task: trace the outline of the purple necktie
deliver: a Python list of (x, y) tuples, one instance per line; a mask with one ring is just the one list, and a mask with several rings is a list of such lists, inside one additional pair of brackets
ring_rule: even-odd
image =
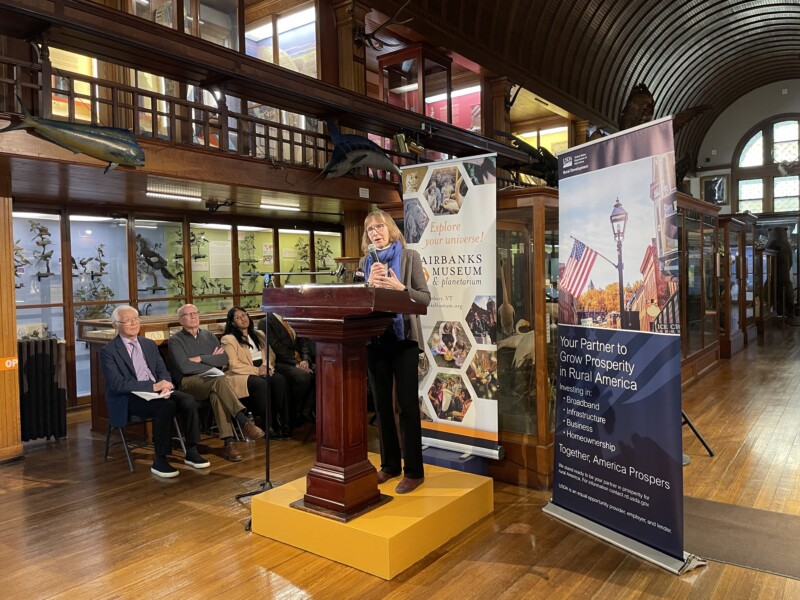
[(137, 339), (129, 344), (130, 357), (133, 363), (137, 378), (138, 381), (154, 381), (154, 377), (148, 367), (142, 353), (142, 352)]

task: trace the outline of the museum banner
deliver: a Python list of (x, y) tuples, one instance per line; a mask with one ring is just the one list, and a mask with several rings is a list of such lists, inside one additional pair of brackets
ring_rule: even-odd
[(676, 191), (672, 119), (664, 119), (569, 150), (559, 155), (559, 228), (560, 242), (558, 391), (557, 395), (553, 497), (545, 512), (578, 517), (613, 533), (606, 538), (630, 550), (628, 542), (667, 563), (683, 562), (683, 513), (681, 388), (677, 229), (675, 225)]
[(496, 315), (496, 156), (492, 154), (402, 168), (404, 219), (404, 233), (408, 246), (419, 251), (431, 294), (431, 302), (426, 315), (421, 317), (425, 348), (419, 366), (419, 402), (424, 444), (490, 458), (499, 458), (498, 437)]

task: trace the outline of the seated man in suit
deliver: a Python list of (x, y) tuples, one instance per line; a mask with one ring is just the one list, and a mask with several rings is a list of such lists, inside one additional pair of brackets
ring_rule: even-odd
[(224, 441), (222, 457), (232, 462), (241, 461), (242, 455), (233, 443), (234, 437), (229, 418), (235, 418), (245, 436), (253, 440), (262, 438), (266, 435), (247, 415), (246, 410), (227, 377), (206, 375), (210, 369), (216, 368), (222, 376), (221, 370), (228, 365), (228, 358), (216, 336), (207, 330), (199, 328), (200, 318), (197, 308), (190, 303), (180, 307), (177, 312), (179, 321), (183, 328), (169, 338), (169, 360), (176, 377), (179, 388), (200, 400), (208, 398), (215, 416), (220, 436)]
[(258, 323), (258, 329), (265, 332), (268, 344), (272, 349), (276, 356), (275, 370), (285, 377), (292, 391), (293, 405), (292, 415), (296, 425), (305, 421), (314, 422), (316, 413), (315, 379), (313, 367), (313, 349), (310, 342), (304, 338), (298, 337), (291, 326), (281, 317), (274, 313), (267, 313), (266, 317)]
[[(139, 336), (140, 322), (138, 311), (131, 306), (123, 305), (115, 308), (111, 317), (114, 329), (118, 332), (118, 336), (101, 350), (100, 357), (101, 366), (105, 379), (105, 397), (108, 408), (110, 426), (123, 428), (128, 422), (128, 414), (153, 419), (153, 436), (156, 454), (150, 472), (160, 477), (169, 478), (179, 476), (179, 471), (169, 464), (167, 457), (171, 450), (172, 437), (171, 432), (173, 418), (177, 414), (184, 425), (186, 452), (184, 463), (200, 470), (209, 467), (210, 463), (200, 455), (196, 447), (200, 439), (199, 420), (195, 400), (191, 395), (174, 390), (170, 375), (156, 345), (152, 340)], [(159, 393), (164, 397), (146, 400), (133, 392), (148, 392)]]

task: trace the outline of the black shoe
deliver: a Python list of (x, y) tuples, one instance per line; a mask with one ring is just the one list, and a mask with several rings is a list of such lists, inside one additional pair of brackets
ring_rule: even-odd
[(192, 447), (187, 450), (185, 458), (184, 463), (193, 467), (197, 469), (204, 469), (210, 467), (210, 462), (206, 459), (200, 455), (196, 447)]
[(280, 434), (277, 439), (281, 440), (282, 441), (287, 441), (293, 439), (293, 437), (290, 430), (286, 429), (288, 430), (283, 430)]
[(166, 457), (156, 456), (151, 467), (151, 473), (159, 477), (166, 478), (171, 478), (179, 476), (179, 471), (167, 462)]

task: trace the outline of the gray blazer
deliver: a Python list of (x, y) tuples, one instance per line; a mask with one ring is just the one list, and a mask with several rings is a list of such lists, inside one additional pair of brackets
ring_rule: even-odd
[[(401, 273), (397, 274), (399, 278), (407, 288), (410, 298), (414, 301), (428, 306), (432, 298), (428, 288), (420, 256), (416, 250), (404, 248), (401, 255)], [(422, 352), (424, 342), (419, 315), (404, 315), (404, 325), (407, 332), (407, 337), (417, 342)], [(366, 257), (361, 258), (359, 268), (363, 271)]]

